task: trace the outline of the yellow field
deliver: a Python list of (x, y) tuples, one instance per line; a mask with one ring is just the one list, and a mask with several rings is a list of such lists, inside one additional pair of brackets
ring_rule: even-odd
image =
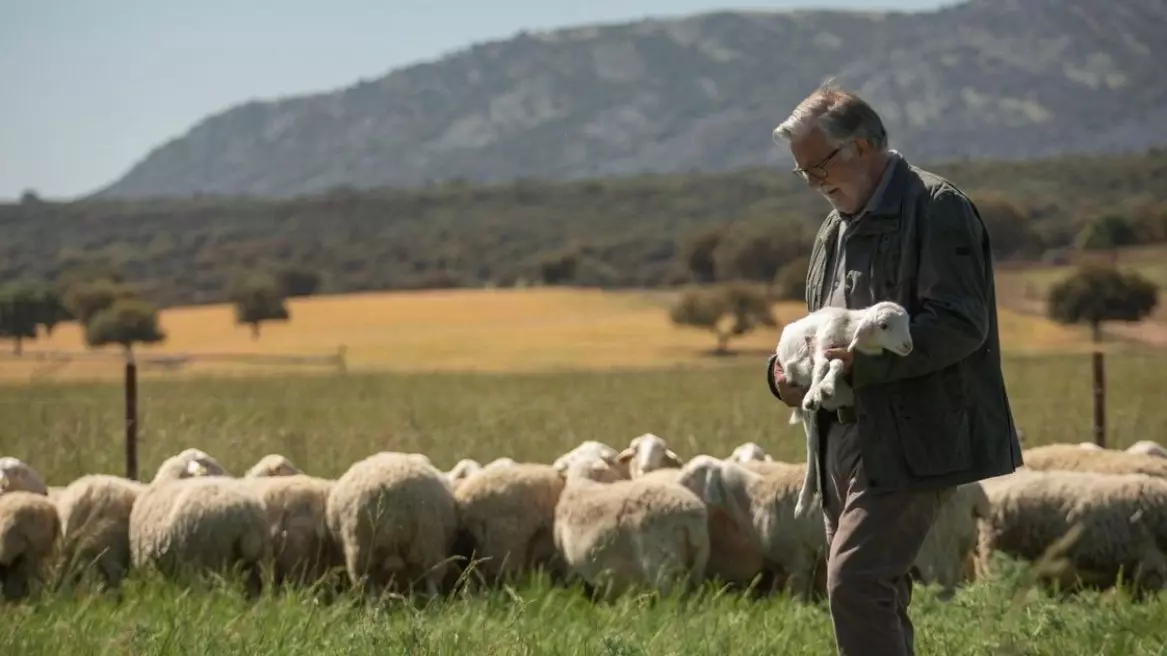
[[(345, 345), (349, 369), (508, 371), (638, 368), (710, 363), (727, 359), (708, 356), (715, 343), (712, 334), (697, 329), (673, 327), (667, 316), (668, 293), (546, 288), (522, 290), (473, 290), (360, 294), (299, 299), (290, 302), (291, 322), (264, 324), (260, 339), (252, 341), (248, 327), (235, 325), (231, 306), (221, 305), (172, 309), (163, 312), (160, 323), (169, 336), (164, 345), (137, 349), (139, 354), (238, 354), (331, 355)], [(1007, 310), (1001, 310), (1002, 340), (1006, 351), (1078, 351), (1086, 346), (1086, 332)], [(121, 376), (118, 360), (77, 359), (63, 365), (0, 359), (0, 380), (105, 378)], [(221, 362), (198, 362), (160, 373), (144, 366), (143, 375), (180, 375), (214, 373), (304, 372), (313, 368)], [(27, 351), (84, 351), (79, 327), (69, 323), (58, 328), (51, 337), (27, 344)], [(778, 332), (766, 329), (730, 343), (744, 357), (762, 357), (773, 348)], [(803, 313), (801, 303), (777, 304), (776, 315), (785, 322)]]

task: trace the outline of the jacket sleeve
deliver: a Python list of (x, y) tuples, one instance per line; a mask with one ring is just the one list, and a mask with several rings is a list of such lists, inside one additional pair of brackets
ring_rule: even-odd
[(924, 375), (940, 370), (965, 358), (981, 346), (987, 337), (990, 315), (987, 267), (991, 266), (983, 227), (970, 201), (951, 188), (942, 188), (928, 203), (919, 219), (920, 245), (916, 294), (919, 306), (911, 321), (913, 351), (905, 357), (885, 352), (875, 357), (855, 352), (851, 371), (851, 384), (856, 389)]
[(777, 386), (773, 372), (773, 366), (778, 357), (778, 354), (772, 354), (767, 361), (767, 381), (771, 394), (776, 398), (781, 401), (782, 399), (780, 392)]

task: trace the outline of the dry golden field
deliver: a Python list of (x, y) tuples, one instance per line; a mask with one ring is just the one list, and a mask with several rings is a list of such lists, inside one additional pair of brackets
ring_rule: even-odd
[[(297, 299), (290, 302), (290, 322), (264, 324), (259, 340), (252, 340), (248, 327), (235, 325), (232, 308), (224, 304), (164, 310), (160, 321), (168, 336), (165, 344), (135, 349), (139, 354), (226, 354), (331, 355), (344, 344), (349, 370), (531, 372), (536, 371), (630, 369), (702, 364), (734, 359), (709, 357), (715, 342), (711, 332), (672, 326), (667, 315), (668, 293), (554, 288), (375, 293)], [(1003, 308), (1000, 314), (1003, 349), (1013, 353), (1080, 351), (1088, 346), (1086, 331)], [(22, 361), (0, 360), (0, 379), (16, 382), (39, 377), (54, 380), (99, 379), (121, 376), (117, 359), (82, 359), (52, 364), (27, 358)], [(179, 371), (143, 369), (143, 375), (247, 374), (296, 371), (309, 368), (216, 361), (188, 364)], [(29, 351), (84, 352), (83, 340), (77, 325), (67, 324), (25, 347)], [(733, 341), (731, 345), (741, 356), (756, 357), (772, 349), (779, 332), (767, 328)], [(802, 303), (780, 303), (774, 312), (782, 322), (797, 318), (805, 311)]]

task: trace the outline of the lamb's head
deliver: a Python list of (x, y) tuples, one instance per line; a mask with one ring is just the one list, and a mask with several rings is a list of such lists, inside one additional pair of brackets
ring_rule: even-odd
[(646, 433), (631, 440), (629, 447), (617, 455), (616, 460), (621, 466), (626, 467), (631, 478), (637, 478), (649, 472), (666, 468), (678, 468), (682, 466), (683, 462), (677, 454), (669, 449), (663, 439), (651, 433)]
[(153, 480), (156, 482), (206, 476), (227, 476), (226, 470), (211, 456), (198, 448), (188, 448), (164, 461), (159, 467)]
[(752, 442), (747, 442), (737, 446), (727, 459), (739, 462), (748, 462), (753, 461), (772, 462), (772, 457), (768, 454), (758, 445)]
[(38, 472), (29, 465), (16, 457), (0, 457), (0, 493), (20, 491), (44, 495), (48, 495), (48, 489)]
[(470, 459), (462, 459), (455, 464), (446, 474), (446, 478), (451, 482), (455, 482), (463, 480), (484, 468), (476, 460)]
[(1167, 458), (1167, 448), (1156, 442), (1151, 440), (1140, 440), (1126, 449), (1126, 453), (1146, 455), (1161, 458)]
[(569, 463), (577, 459), (597, 458), (606, 462), (620, 470), (624, 478), (629, 478), (627, 466), (617, 461), (618, 451), (603, 443), (592, 440), (586, 440), (554, 461), (553, 467), (559, 468), (561, 464)]
[(691, 491), (704, 501), (707, 505), (716, 507), (723, 506), (727, 503), (728, 496), (725, 490), (723, 474), (727, 465), (733, 464), (708, 455), (696, 455), (681, 467), (677, 482)]
[(486, 464), (482, 469), (495, 469), (507, 467), (513, 467), (517, 465), (517, 463), (514, 459), (507, 457), (500, 457)]
[(245, 477), (251, 478), (260, 477), (289, 476), (300, 474), (303, 472), (298, 468), (285, 456), (278, 454), (268, 454), (262, 458), (250, 469), (245, 473)]
[(583, 454), (578, 454), (573, 457), (563, 457), (556, 461), (554, 467), (557, 472), (568, 481), (575, 479), (582, 479), (599, 483), (609, 483), (626, 479), (623, 473), (611, 463), (604, 459), (593, 455)]
[(883, 349), (904, 357), (914, 349), (910, 328), (910, 316), (906, 309), (894, 302), (882, 301), (866, 308), (859, 326), (849, 348), (868, 354), (879, 354)]

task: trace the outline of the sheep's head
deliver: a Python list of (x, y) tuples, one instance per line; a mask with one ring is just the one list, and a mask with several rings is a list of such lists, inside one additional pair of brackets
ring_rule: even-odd
[(910, 316), (905, 308), (893, 302), (883, 301), (866, 308), (863, 318), (849, 347), (851, 349), (870, 354), (877, 354), (884, 350), (903, 356), (910, 354), (913, 348), (913, 343), (910, 328)]
[(446, 475), (448, 480), (453, 481), (459, 481), (467, 478), (476, 472), (481, 470), (482, 466), (476, 461), (472, 459), (463, 459), (456, 463), (453, 467)]
[(507, 457), (500, 457), (486, 464), (482, 469), (493, 469), (516, 466), (518, 464), (514, 459)]
[(17, 458), (8, 456), (0, 458), (0, 493), (21, 491), (44, 495), (48, 494), (48, 489), (40, 475), (29, 465)]
[(1141, 440), (1126, 449), (1126, 453), (1138, 454), (1161, 458), (1167, 458), (1167, 448), (1152, 440)]
[(201, 476), (227, 476), (226, 472), (214, 458), (202, 450), (194, 448), (188, 448), (176, 455), (169, 458), (160, 465), (153, 480), (157, 482), (182, 479)]
[(277, 454), (270, 454), (265, 456), (244, 475), (248, 477), (292, 476), (303, 473), (288, 459), (284, 456)]
[(632, 439), (628, 448), (618, 454), (616, 458), (617, 463), (627, 469), (631, 478), (637, 478), (649, 472), (665, 468), (680, 468), (683, 464), (681, 458), (674, 452), (668, 449), (663, 439), (651, 433), (647, 433)]
[(602, 458), (592, 455), (578, 454), (574, 457), (564, 457), (556, 461), (554, 468), (564, 479), (579, 478), (601, 483), (609, 483), (624, 479), (623, 474), (611, 463)]
[(710, 506), (723, 506), (727, 500), (727, 495), (724, 488), (723, 473), (726, 463), (714, 457), (706, 455), (696, 455), (682, 467), (678, 479), (678, 483), (690, 490)]
[(554, 461), (553, 466), (557, 468), (562, 464), (569, 464), (573, 461), (580, 458), (597, 458), (606, 462), (621, 471), (624, 477), (628, 478), (628, 470), (626, 465), (617, 460), (618, 452), (610, 446), (594, 440), (586, 440)]
[(740, 462), (760, 461), (765, 462), (772, 462), (772, 457), (768, 454), (766, 454), (760, 446), (752, 442), (748, 442), (740, 445), (733, 451), (728, 459)]

